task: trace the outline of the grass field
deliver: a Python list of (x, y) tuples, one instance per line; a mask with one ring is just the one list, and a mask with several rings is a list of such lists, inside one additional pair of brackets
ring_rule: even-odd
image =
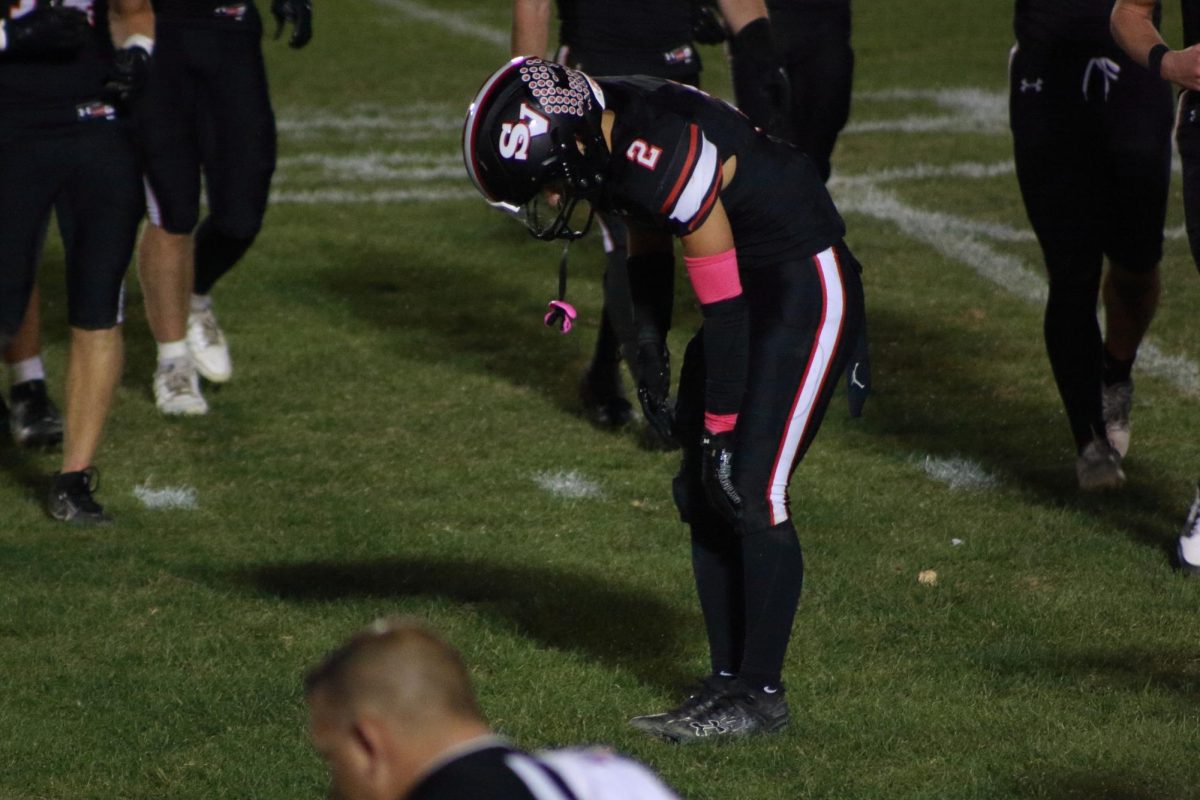
[[(668, 498), (675, 457), (639, 447), (637, 432), (599, 433), (580, 416), (575, 390), (599, 320), (601, 255), (594, 240), (574, 248), (571, 296), (582, 313), (579, 332), (560, 338), (539, 324), (554, 287), (558, 249), (537, 243), (474, 195), (458, 159), (459, 123), (474, 90), (506, 55), (508, 3), (497, 0), (318, 0), (317, 38), (305, 52), (267, 43), (282, 141), (274, 204), (258, 244), (215, 293), (237, 364), (233, 383), (208, 395), (214, 412), (194, 421), (160, 419), (148, 390), (154, 355), (135, 278), (130, 278), (127, 369), (101, 455), (101, 499), (119, 521), (107, 530), (73, 531), (43, 517), (43, 483), (57, 457), (0, 449), (0, 798), (320, 798), (325, 775), (306, 743), (298, 675), (337, 641), (381, 614), (412, 613), (429, 620), (463, 650), (492, 723), (524, 747), (606, 742), (651, 764), (686, 797), (702, 800), (1057, 798), (1183, 800), (1200, 796), (1200, 584), (1175, 570), (1171, 551), (1200, 466), (1196, 311), (1200, 286), (1179, 230), (1178, 181), (1173, 189), (1163, 303), (1139, 381), (1128, 489), (1116, 496), (1082, 497), (1075, 491), (1071, 442), (1041, 344), (1040, 264), (1013, 178), (1004, 93), (1012, 4), (995, 0), (855, 0), (856, 100), (836, 156), (834, 190), (865, 268), (877, 388), (862, 419), (849, 419), (840, 395), (792, 489), (806, 559), (806, 584), (786, 672), (795, 722), (783, 737), (682, 750), (640, 737), (624, 720), (676, 701), (678, 687), (708, 666), (685, 535)], [(47, 360), (60, 398), (65, 335), (60, 248), (52, 242), (45, 267)], [(682, 279), (672, 344), (677, 355), (699, 318)], [(707, 88), (727, 95), (728, 79), (719, 51), (705, 50)], [(170, 489), (195, 507), (149, 508), (141, 498)], [(936, 586), (917, 584), (924, 569), (938, 571)]]

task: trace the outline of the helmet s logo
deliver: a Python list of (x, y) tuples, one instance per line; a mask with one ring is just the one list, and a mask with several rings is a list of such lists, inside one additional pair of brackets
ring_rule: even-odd
[(527, 160), (529, 147), (533, 137), (546, 134), (549, 128), (548, 119), (530, 108), (522, 102), (519, 112), (519, 121), (502, 123), (499, 140), (499, 152), (504, 159)]

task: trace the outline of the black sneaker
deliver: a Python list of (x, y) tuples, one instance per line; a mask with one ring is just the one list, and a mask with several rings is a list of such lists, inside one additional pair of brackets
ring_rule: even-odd
[(41, 380), (31, 380), (13, 386), (11, 392), (11, 408), (9, 414), (9, 427), (14, 441), (21, 447), (47, 447), (61, 444), (63, 437), (63, 423), (60, 413), (48, 396), (45, 381)]
[(54, 474), (47, 510), (54, 519), (80, 525), (88, 525), (109, 523), (113, 520), (94, 499), (93, 494), (98, 485), (97, 474), (94, 467), (81, 471)]
[(580, 397), (586, 415), (593, 424), (606, 428), (616, 428), (626, 425), (632, 418), (632, 406), (625, 396), (618, 363), (613, 363), (611, 367), (602, 367), (590, 366), (581, 379), (579, 389)]
[(790, 716), (783, 687), (773, 692), (752, 688), (739, 681), (734, 681), (723, 693), (712, 702), (695, 710), (691, 714), (666, 721), (660, 727), (657, 735), (672, 742), (682, 744), (704, 741), (732, 740), (748, 736), (778, 732), (788, 724)]
[(665, 712), (634, 717), (630, 720), (630, 724), (639, 730), (655, 736), (663, 736), (666, 727), (677, 721), (691, 718), (693, 714), (700, 714), (711, 708), (735, 683), (734, 678), (711, 675), (700, 680), (689, 692), (688, 696), (680, 705)]

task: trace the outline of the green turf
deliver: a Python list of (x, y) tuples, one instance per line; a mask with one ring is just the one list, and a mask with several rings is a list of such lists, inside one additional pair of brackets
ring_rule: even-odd
[[(849, 241), (865, 266), (877, 389), (862, 420), (848, 419), (840, 394), (793, 487), (794, 513), (806, 551), (807, 581), (786, 670), (795, 724), (780, 738), (683, 750), (641, 738), (624, 720), (675, 701), (679, 686), (706, 668), (703, 632), (691, 585), (687, 537), (668, 500), (674, 457), (640, 448), (636, 432), (598, 433), (580, 416), (575, 391), (599, 319), (601, 255), (595, 241), (574, 248), (571, 298), (581, 310), (580, 331), (564, 338), (540, 327), (559, 255), (471, 196), (457, 161), (458, 123), (469, 99), (506, 50), (370, 0), (317, 3), (317, 38), (304, 53), (267, 43), (282, 136), (277, 193), (341, 192), (327, 202), (273, 206), (258, 244), (215, 293), (237, 362), (234, 382), (208, 394), (214, 413), (201, 420), (162, 420), (148, 392), (154, 356), (135, 279), (129, 281), (128, 367), (100, 456), (102, 500), (119, 520), (111, 529), (80, 533), (45, 519), (40, 500), (55, 457), (0, 449), (0, 675), (0, 799), (321, 797), (325, 776), (306, 744), (298, 675), (330, 646), (379, 615), (410, 612), (431, 621), (464, 651), (491, 722), (524, 747), (606, 742), (653, 765), (687, 798), (1073, 798), (1183, 800), (1199, 796), (1200, 584), (1173, 569), (1171, 551), (1200, 463), (1195, 398), (1160, 376), (1140, 377), (1127, 492), (1088, 499), (1074, 491), (1071, 445), (1040, 342), (1041, 312), (894, 223), (851, 208)], [(1003, 100), (1012, 3), (990, 0), (855, 0), (856, 123), (951, 113), (930, 98), (888, 99), (892, 89), (979, 89)], [(833, 161), (842, 179), (919, 164), (1003, 163), (1012, 157), (1004, 126), (980, 132), (847, 132)], [(881, 187), (909, 208), (1026, 230), (1012, 172), (978, 180), (941, 177), (894, 181)], [(1168, 240), (1163, 306), (1151, 337), (1165, 353), (1198, 359), (1194, 320), (1200, 289), (1183, 240)], [(60, 246), (51, 241), (45, 271), (47, 360), (60, 398), (65, 339)], [(509, 4), (479, 0), (425, 2), (502, 36)], [(952, 457), (976, 464), (992, 482), (954, 491), (925, 470)], [(600, 496), (565, 500), (538, 487), (538, 475), (575, 471), (601, 488)], [(133, 496), (135, 488), (194, 487), (196, 510), (149, 510)], [(1037, 244), (975, 236), (976, 243), (1038, 271)], [(453, 193), (451, 199), (347, 204), (350, 195), (421, 189)], [(677, 358), (698, 315), (681, 278), (672, 344)], [(706, 86), (725, 94), (729, 80), (718, 50), (706, 48)], [(376, 157), (375, 169), (355, 172), (329, 158)], [(936, 586), (917, 584), (920, 570), (937, 570)], [(1170, 226), (1182, 224), (1175, 187)]]

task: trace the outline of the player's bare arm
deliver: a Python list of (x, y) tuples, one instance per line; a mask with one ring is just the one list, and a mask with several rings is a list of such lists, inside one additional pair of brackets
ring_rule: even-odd
[(550, 0), (513, 0), (513, 18), (511, 36), (511, 55), (535, 55), (539, 57), (546, 57), (548, 50), (550, 15)]
[(154, 14), (150, 0), (115, 0), (110, 4), (109, 19), (113, 42), (119, 48), (126, 46), (126, 42), (133, 36), (140, 35), (152, 40), (154, 36)]
[(762, 18), (768, 15), (764, 0), (716, 0), (719, 8), (731, 35), (735, 35), (747, 24), (757, 19)]
[[(1167, 47), (1154, 25), (1152, 16), (1156, 4), (1154, 0), (1117, 0), (1111, 16), (1111, 28), (1115, 40), (1135, 61), (1154, 70), (1149, 60), (1157, 47)], [(1191, 90), (1200, 90), (1200, 44), (1183, 50), (1169, 50), (1156, 57), (1161, 59), (1159, 74), (1165, 79)]]

